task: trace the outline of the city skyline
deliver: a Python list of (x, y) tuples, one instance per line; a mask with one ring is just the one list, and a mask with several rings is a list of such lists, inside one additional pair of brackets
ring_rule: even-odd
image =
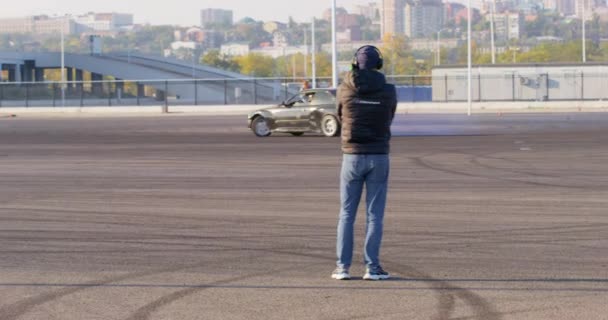
[[(297, 21), (302, 22), (310, 20), (313, 16), (322, 17), (323, 11), (331, 7), (331, 0), (309, 0), (305, 2), (293, 2), (270, 0), (259, 0), (253, 5), (251, 1), (241, 0), (206, 1), (174, 0), (170, 2), (170, 6), (150, 5), (148, 1), (135, 0), (129, 1), (108, 0), (101, 2), (86, 2), (75, 0), (58, 0), (53, 2), (45, 1), (28, 1), (24, 4), (15, 3), (0, 11), (0, 18), (11, 18), (35, 15), (47, 15), (51, 16), (68, 14), (77, 15), (92, 11), (97, 12), (121, 12), (134, 14), (135, 22), (142, 24), (148, 23), (157, 25), (164, 24), (189, 26), (190, 25), (200, 25), (200, 9), (213, 8), (233, 10), (235, 21), (248, 17), (263, 21), (273, 20), (287, 22), (290, 16)], [(349, 9), (357, 5), (363, 5), (380, 1), (366, 0), (336, 0), (336, 6)]]

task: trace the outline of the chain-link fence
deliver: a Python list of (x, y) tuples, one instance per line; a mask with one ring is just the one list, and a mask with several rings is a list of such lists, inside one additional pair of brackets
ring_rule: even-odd
[[(185, 106), (193, 105), (278, 104), (301, 90), (306, 80), (309, 85), (313, 83), (310, 79), (298, 78), (249, 78), (245, 79), (220, 79), (112, 81), (56, 82), (8, 82), (0, 83), (0, 107), (56, 107), (119, 106), (176, 105)], [(557, 75), (541, 74), (527, 75), (519, 74), (474, 76), (472, 80), (472, 101), (544, 101), (599, 100), (608, 99), (608, 75), (574, 73)], [(467, 75), (444, 76), (387, 76), (387, 81), (396, 85), (399, 102), (458, 102), (467, 101)], [(326, 88), (331, 86), (331, 78), (320, 78), (315, 81), (318, 88)]]

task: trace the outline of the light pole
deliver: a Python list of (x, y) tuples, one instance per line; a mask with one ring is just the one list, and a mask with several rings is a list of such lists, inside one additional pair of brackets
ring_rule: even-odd
[(495, 47), (494, 28), (494, 22), (495, 4), (495, 0), (492, 1), (491, 12), (491, 22), (490, 26), (491, 32), (491, 54), (492, 64), (495, 64), (495, 54), (496, 52)]
[(308, 43), (308, 30), (305, 26), (304, 28), (304, 44), (305, 48), (304, 59), (304, 76), (307, 80), (308, 76), (308, 55), (309, 53), (308, 48), (309, 50)]
[(195, 51), (193, 48), (192, 53), (192, 79), (194, 80), (196, 78), (195, 71)]
[(509, 51), (510, 49), (512, 52), (512, 60), (513, 64), (516, 64), (517, 62), (516, 56), (517, 54), (521, 49), (518, 47), (509, 47)]
[(441, 62), (440, 57), (441, 59), (440, 53), (441, 55), (440, 42), (440, 35), (442, 30), (439, 30), (437, 33), (437, 43), (436, 47), (437, 47), (436, 51), (436, 55), (435, 60), (436, 60), (435, 64), (438, 65), (440, 65)]
[(585, 10), (586, 0), (583, 0), (582, 7), (582, 63), (586, 63), (586, 35), (585, 20), (586, 22)]
[(296, 80), (296, 55), (294, 54), (292, 54), (292, 79), (294, 83)]
[(60, 26), (61, 34), (61, 91), (62, 107), (65, 107), (65, 100), (66, 96), (65, 93), (66, 89), (65, 76), (65, 46), (64, 41), (65, 35), (64, 37), (65, 29), (65, 20), (66, 16), (64, 16), (61, 22), (61, 28)]
[(440, 65), (441, 63), (441, 54), (440, 39), (440, 35), (442, 31), (447, 30), (446, 28), (443, 28), (438, 31), (437, 32), (437, 36), (436, 55), (435, 59), (436, 61), (435, 65)]
[(312, 41), (311, 39), (312, 45), (312, 55), (311, 59), (312, 75), (312, 88), (315, 89), (316, 87), (316, 44), (315, 27), (316, 29), (315, 22), (315, 17), (313, 17), (312, 20), (312, 28), (311, 26), (312, 32), (311, 30), (312, 36)]
[(467, 25), (467, 58), (468, 62), (467, 65), (468, 83), (467, 96), (468, 110), (467, 114), (470, 116), (472, 112), (472, 61), (471, 48), (472, 50), (471, 41), (471, 24), (472, 15), (471, 11), (472, 9), (471, 4), (472, 0), (468, 0), (468, 5), (467, 14), (468, 18)]
[(338, 85), (337, 65), (337, 61), (336, 28), (336, 0), (332, 0), (332, 56), (332, 84), (335, 89)]

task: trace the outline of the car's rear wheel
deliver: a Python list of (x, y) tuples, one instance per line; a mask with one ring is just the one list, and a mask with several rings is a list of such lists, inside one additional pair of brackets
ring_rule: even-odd
[(296, 136), (301, 136), (305, 133), (303, 132), (290, 132), (291, 135)]
[(252, 123), (251, 128), (254, 134), (259, 137), (266, 137), (270, 135), (271, 133), (270, 126), (269, 128), (268, 122), (265, 118), (261, 116), (257, 116), (257, 117), (253, 119)]
[(327, 115), (322, 118), (321, 123), (321, 130), (324, 135), (328, 137), (334, 137), (339, 135), (340, 131), (340, 125), (338, 121), (335, 116), (329, 115)]

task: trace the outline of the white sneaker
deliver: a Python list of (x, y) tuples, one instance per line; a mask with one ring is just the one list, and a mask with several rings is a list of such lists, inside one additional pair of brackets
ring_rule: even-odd
[(333, 279), (340, 280), (349, 280), (351, 277), (348, 269), (337, 267), (333, 272), (331, 276)]
[(390, 277), (389, 273), (383, 270), (381, 266), (376, 267), (373, 271), (368, 268), (366, 268), (366, 272), (364, 276), (363, 277), (364, 280), (385, 280), (390, 278)]

